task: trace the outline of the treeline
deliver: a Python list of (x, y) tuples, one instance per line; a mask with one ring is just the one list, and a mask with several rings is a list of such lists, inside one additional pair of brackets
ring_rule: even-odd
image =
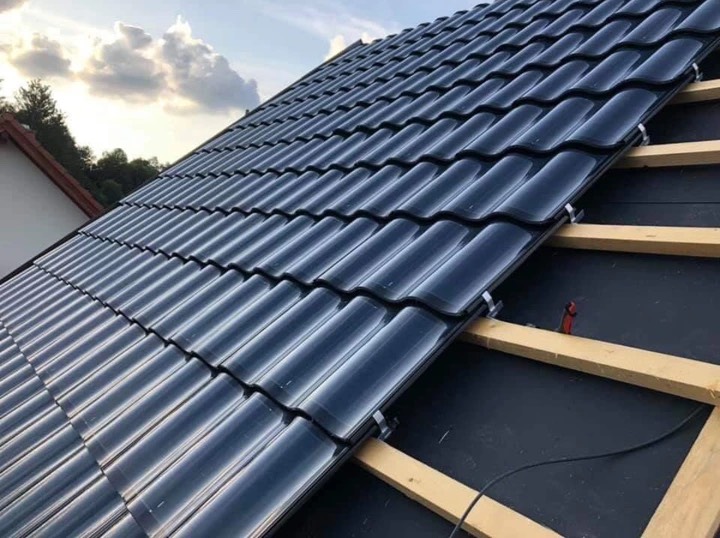
[(157, 158), (129, 160), (125, 152), (120, 148), (106, 152), (97, 159), (89, 147), (78, 145), (67, 126), (64, 113), (59, 110), (50, 86), (39, 80), (33, 80), (17, 91), (11, 100), (0, 97), (0, 112), (12, 112), (17, 120), (31, 129), (40, 143), (104, 206), (111, 205), (147, 180), (155, 177), (164, 166)]

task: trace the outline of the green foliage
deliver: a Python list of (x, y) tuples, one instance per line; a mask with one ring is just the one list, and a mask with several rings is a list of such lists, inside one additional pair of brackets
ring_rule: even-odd
[(86, 172), (92, 182), (100, 185), (100, 198), (103, 203), (111, 204), (141, 185), (146, 181), (156, 176), (162, 167), (156, 158), (148, 159), (139, 158), (129, 161), (125, 152), (121, 148), (104, 153)]
[(58, 108), (50, 87), (37, 78), (16, 92), (12, 104), (0, 96), (0, 111), (11, 111), (19, 122), (26, 125), (34, 132), (37, 139), (99, 202), (106, 206), (111, 205), (148, 180), (156, 176), (162, 167), (157, 158), (128, 160), (126, 153), (120, 148), (105, 153), (96, 161), (91, 149), (87, 146), (79, 146), (67, 127), (65, 116)]
[(105, 202), (109, 205), (114, 203), (123, 197), (123, 193), (122, 188), (116, 181), (108, 179), (109, 180), (103, 180), (100, 184), (100, 193)]
[(57, 104), (52, 95), (50, 87), (39, 80), (32, 80), (27, 85), (16, 92), (13, 105), (15, 117), (19, 122), (28, 126), (35, 134), (37, 140), (46, 149), (77, 179), (82, 183), (86, 183), (85, 170), (85, 162), (76, 142), (68, 129), (63, 113), (57, 108)]

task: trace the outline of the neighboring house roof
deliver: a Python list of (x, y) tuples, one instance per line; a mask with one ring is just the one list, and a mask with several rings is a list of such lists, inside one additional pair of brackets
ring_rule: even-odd
[[(7, 495), (10, 517), (0, 513), (0, 531), (35, 530), (40, 513), (47, 517), (62, 509), (69, 525), (193, 536), (220, 533), (257, 535), (273, 529), (376, 428), (377, 410), (384, 410), (476, 316), (486, 311), (483, 293), (494, 288), (566, 220), (564, 205), (575, 200), (643, 134), (638, 127), (695, 76), (693, 64), (714, 48), (720, 35), (720, 6), (716, 2), (608, 1), (527, 2), (514, 0), (476, 8), (343, 53), (228, 129), (1, 287), (0, 310), (9, 373), (36, 381), (37, 390), (0, 396), (3, 409), (27, 408), (8, 424), (8, 432), (27, 431), (25, 438), (11, 438), (2, 446), (16, 458), (17, 478)], [(65, 493), (84, 488), (88, 479), (73, 470), (59, 441), (39, 425), (45, 416), (62, 417), (70, 436), (78, 435), (127, 508), (118, 511), (115, 495), (96, 499), (95, 518), (75, 519), (86, 506), (70, 503), (71, 493), (38, 498), (42, 481), (63, 484)], [(42, 463), (25, 455), (28, 446), (44, 447)]]
[(99, 216), (104, 210), (97, 200), (73, 178), (37, 140), (34, 134), (22, 125), (9, 113), (3, 113), (0, 117), (0, 140), (10, 140), (59, 188), (83, 211), (91, 218)]

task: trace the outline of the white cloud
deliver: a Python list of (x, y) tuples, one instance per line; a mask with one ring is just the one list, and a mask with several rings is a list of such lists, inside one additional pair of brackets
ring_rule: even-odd
[(20, 73), (29, 77), (51, 78), (71, 76), (70, 68), (71, 64), (69, 53), (61, 43), (44, 35), (35, 33), (29, 38), (20, 38), (13, 44), (5, 44), (3, 48), (7, 55), (9, 63), (13, 65)]
[(160, 38), (155, 39), (141, 27), (128, 25), (121, 22), (116, 23), (112, 33), (99, 32), (87, 43), (65, 37), (63, 41), (38, 33), (31, 36), (17, 36), (13, 41), (0, 43), (0, 51), (19, 72), (29, 77), (51, 78), (82, 81), (93, 95), (125, 102), (156, 103), (173, 113), (220, 113), (237, 112), (256, 107), (261, 102), (256, 80), (243, 78), (230, 64), (228, 59), (214, 50), (209, 44), (193, 36), (190, 24), (179, 18)]
[(89, 59), (77, 74), (78, 78), (86, 83), (92, 93), (100, 96), (140, 101), (152, 101), (157, 99), (165, 88), (165, 75), (160, 65), (156, 61), (150, 48), (152, 37), (140, 28), (117, 22), (114, 28), (114, 38), (108, 42), (97, 39)]
[(157, 156), (163, 161), (173, 161), (238, 118), (246, 108), (251, 108), (259, 104), (261, 91), (253, 78), (263, 80), (263, 97), (268, 97), (281, 89), (297, 76), (288, 66), (259, 61), (233, 64), (209, 44), (195, 36), (187, 22), (178, 19), (164, 34), (153, 36), (141, 27), (118, 23), (113, 28), (95, 27), (29, 5), (0, 14), (0, 93), (9, 97), (31, 77), (49, 78), (60, 109), (66, 113), (68, 124), (79, 144), (90, 145), (97, 155), (120, 146), (131, 156)]
[(175, 110), (193, 112), (198, 107), (213, 111), (223, 111), (231, 109), (253, 108), (260, 104), (260, 99), (256, 80), (246, 80), (233, 69), (226, 58), (214, 51), (211, 46), (199, 39), (194, 38), (189, 24), (178, 17), (177, 22), (163, 36), (160, 46), (160, 56), (167, 67), (171, 89), (187, 103), (190, 107), (174, 104)]
[(26, 3), (27, 0), (0, 0), (0, 12), (8, 11), (19, 7)]
[(347, 47), (347, 43), (345, 38), (342, 34), (338, 34), (330, 40), (330, 46), (329, 50), (324, 59), (327, 60), (340, 53)]

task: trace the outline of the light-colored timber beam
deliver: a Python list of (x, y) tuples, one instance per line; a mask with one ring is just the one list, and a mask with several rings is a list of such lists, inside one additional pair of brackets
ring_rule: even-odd
[(690, 84), (679, 93), (676, 96), (669, 104), (672, 105), (678, 104), (702, 102), (720, 100), (720, 80), (713, 80), (703, 81)]
[(720, 164), (720, 140), (711, 140), (707, 141), (651, 145), (632, 148), (616, 165), (617, 168), (666, 167)]
[(473, 323), (463, 334), (461, 339), (495, 350), (586, 373), (714, 405), (720, 404), (720, 366), (713, 364), (580, 337), (485, 318)]
[[(412, 499), (455, 525), (476, 495), (476, 491), (411, 457), (383, 442), (376, 439), (368, 439), (355, 455), (355, 460), (360, 466)], [(478, 502), (467, 518), (463, 528), (467, 532), (476, 537), (489, 538), (493, 537), (518, 538), (558, 538), (560, 535), (484, 495)]]
[(706, 257), (715, 258), (720, 256), (720, 228), (677, 227), (663, 226), (634, 226), (583, 224), (575, 224), (562, 226), (555, 235), (548, 240), (546, 244), (555, 247), (649, 254)]
[(703, 428), (643, 534), (643, 538), (713, 538), (720, 527), (720, 409), (715, 408)]

